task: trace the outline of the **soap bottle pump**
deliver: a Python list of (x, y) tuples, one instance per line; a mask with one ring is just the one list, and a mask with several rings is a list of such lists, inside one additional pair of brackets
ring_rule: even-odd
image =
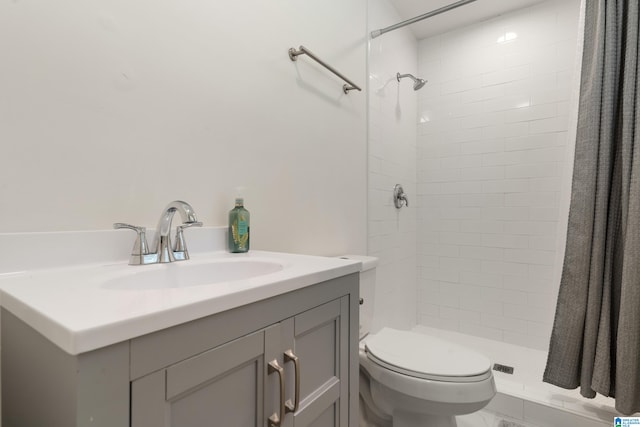
[(235, 206), (229, 213), (228, 242), (229, 251), (232, 253), (244, 253), (249, 251), (250, 240), (250, 214), (244, 207), (244, 201), (242, 197), (237, 197), (235, 200)]

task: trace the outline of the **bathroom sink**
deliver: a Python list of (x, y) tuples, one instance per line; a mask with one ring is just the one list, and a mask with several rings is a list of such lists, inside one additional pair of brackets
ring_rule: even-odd
[(277, 262), (269, 260), (243, 259), (224, 259), (197, 263), (191, 261), (140, 267), (134, 267), (135, 271), (125, 275), (107, 280), (102, 287), (110, 289), (131, 290), (185, 288), (231, 282), (261, 276), (283, 270), (283, 265)]
[[(132, 266), (119, 256), (106, 257), (102, 254), (79, 264), (49, 265), (45, 268), (25, 268), (9, 272), (3, 271), (0, 264), (0, 300), (2, 307), (12, 313), (19, 313), (19, 318), (69, 354), (77, 355), (181, 324), (359, 272), (361, 262), (329, 257), (252, 250), (249, 254), (233, 254), (214, 247), (191, 254), (191, 260), (162, 264)], [(226, 227), (221, 227), (216, 240), (207, 234), (205, 241), (226, 241)], [(81, 249), (88, 247), (83, 233), (78, 239), (81, 243), (73, 253), (85, 254)], [(59, 244), (33, 245), (50, 248), (63, 246), (68, 239), (61, 239)], [(103, 240), (97, 239), (93, 246), (101, 249)], [(115, 252), (107, 244), (104, 253)], [(43, 250), (43, 260), (49, 260)]]

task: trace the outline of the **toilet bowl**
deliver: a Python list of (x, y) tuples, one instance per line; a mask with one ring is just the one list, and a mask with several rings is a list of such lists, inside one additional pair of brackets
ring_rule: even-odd
[(360, 383), (361, 427), (456, 427), (456, 415), (468, 414), (483, 409), (497, 393), (489, 359), (474, 351), (432, 336), (385, 327), (375, 333), (371, 333), (375, 292), (375, 276), (376, 258), (357, 256), (345, 256), (351, 259), (357, 259), (363, 261), (360, 276), (360, 294), (361, 298), (359, 359), (360, 365)]
[(406, 331), (383, 328), (380, 332), (362, 339), (360, 346), (360, 375), (367, 377), (369, 389), (370, 401), (363, 403), (375, 407), (377, 412), (390, 420), (393, 427), (452, 427), (456, 426), (455, 416), (474, 412), (486, 406), (496, 393), (495, 384), (488, 359), (477, 353), (436, 338)]

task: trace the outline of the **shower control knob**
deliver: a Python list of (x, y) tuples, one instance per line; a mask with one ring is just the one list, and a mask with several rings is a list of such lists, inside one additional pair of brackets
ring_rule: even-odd
[(399, 209), (403, 207), (404, 206), (408, 207), (409, 203), (408, 198), (400, 184), (396, 184), (393, 191), (393, 201), (396, 208)]

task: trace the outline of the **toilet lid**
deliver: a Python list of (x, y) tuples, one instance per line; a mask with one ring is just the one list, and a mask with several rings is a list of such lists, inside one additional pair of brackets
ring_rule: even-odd
[(471, 382), (483, 380), (491, 376), (491, 364), (489, 359), (482, 355), (473, 351), (438, 338), (412, 332), (395, 330), (390, 328), (383, 328), (378, 334), (368, 336), (365, 346), (368, 358), (373, 362), (396, 372), (420, 378), (451, 382)]

